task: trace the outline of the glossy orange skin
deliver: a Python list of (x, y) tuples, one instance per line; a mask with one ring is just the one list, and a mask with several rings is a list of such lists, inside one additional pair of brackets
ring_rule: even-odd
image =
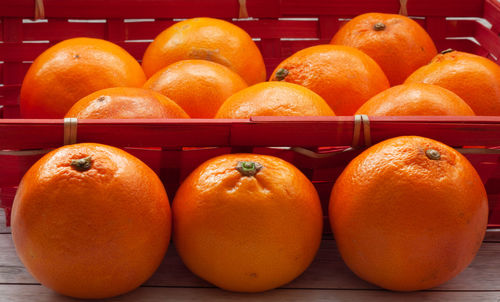
[(298, 84), (306, 87), (318, 94), (327, 102), (336, 115), (353, 115), (358, 108), (371, 97), (389, 87), (389, 83), (383, 72), (374, 60), (360, 51), (352, 47), (336, 45), (318, 45), (301, 50), (291, 56), (280, 63), (271, 76), (270, 80), (278, 80), (275, 73), (282, 68), (287, 70), (288, 74), (282, 81)]
[[(350, 269), (361, 278), (383, 288), (398, 291), (411, 291), (432, 288), (449, 280), (466, 268), (474, 258), (484, 238), (488, 216), (488, 202), (485, 189), (478, 174), (466, 158), (453, 149), (439, 142), (426, 138), (409, 136), (389, 139), (371, 147), (354, 159), (337, 179), (331, 194), (329, 209), (330, 222), (340, 254)], [(428, 149), (437, 150), (442, 157), (437, 160), (430, 160), (425, 153)]]
[[(268, 290), (288, 283), (301, 274), (311, 263), (320, 245), (322, 234), (322, 211), (318, 195), (313, 185), (300, 171), (290, 164), (276, 157), (251, 154), (228, 154), (208, 160), (192, 172), (179, 188), (172, 205), (174, 224), (173, 238), (176, 248), (184, 263), (193, 273), (222, 289), (241, 292), (258, 292)], [(235, 169), (238, 161), (252, 161), (262, 164), (263, 168), (253, 176), (244, 176)]]
[(458, 51), (453, 51), (448, 53), (438, 55), (433, 59), (431, 63), (422, 67), (417, 70), (406, 79), (405, 83), (413, 83), (418, 82), (438, 85), (452, 91), (463, 99), (474, 111), (478, 115), (487, 115), (496, 116), (500, 115), (500, 67), (492, 61), (486, 58), (476, 55)]
[(244, 30), (233, 24), (226, 21), (212, 18), (193, 18), (176, 23), (159, 34), (147, 48), (143, 57), (142, 66), (147, 76), (150, 77), (159, 70), (177, 61), (191, 59), (200, 59), (212, 61), (226, 66), (238, 74), (250, 85), (266, 80), (266, 72), (264, 62), (260, 51), (252, 39)]
[(139, 64), (129, 53), (119, 46), (105, 40), (90, 38), (73, 38), (61, 42), (51, 47), (38, 56), (30, 67), (23, 81), (20, 94), (20, 106), (22, 118), (62, 118), (72, 105), (82, 98), (91, 93), (101, 89), (121, 86), (140, 87), (145, 83), (146, 77)]
[(70, 110), (66, 113), (65, 117), (75, 117), (81, 119), (146, 119), (150, 118), (154, 119), (169, 118), (190, 118), (182, 108), (170, 99), (159, 93), (148, 89), (127, 87), (116, 87), (114, 88), (109, 88), (97, 91), (83, 98), (73, 105)]
[(452, 92), (439, 86), (435, 85), (420, 83), (413, 83), (394, 86), (378, 94), (370, 99), (357, 110), (356, 114), (364, 114), (370, 116), (402, 116), (435, 115), (440, 116), (444, 115), (455, 116), (470, 116), (475, 115), (472, 109), (458, 96)]
[(302, 86), (285, 82), (264, 82), (249, 87), (234, 94), (225, 101), (216, 114), (215, 118), (245, 119), (253, 116), (334, 116), (335, 114), (324, 100), (320, 96), (308, 89)]
[(208, 61), (200, 60), (183, 60), (172, 64), (159, 71), (155, 74), (145, 83), (144, 88), (150, 89), (158, 92), (170, 98), (186, 111), (187, 114), (193, 118), (213, 118), (219, 108), (228, 97), (248, 86), (239, 75), (222, 65)]
[[(161, 263), (169, 244), (171, 228), (171, 214), (168, 199), (162, 183), (153, 171), (138, 159), (119, 149), (105, 145), (85, 143), (65, 146), (50, 152), (32, 166), (24, 176), (17, 191), (12, 210), (12, 236), (18, 256), (31, 274), (44, 285), (62, 294), (79, 298), (104, 298), (120, 295), (136, 288), (149, 278)], [(81, 172), (69, 165), (73, 159), (80, 159), (91, 155), (92, 166), (89, 170)]]
[[(401, 84), (414, 71), (420, 67), (430, 62), (433, 57), (437, 54), (436, 48), (431, 38), (425, 30), (415, 21), (405, 16), (396, 14), (374, 13), (368, 13), (357, 16), (352, 19), (339, 29), (332, 39), (330, 43), (355, 47), (367, 54), (377, 62), (384, 72), (389, 80), (391, 86)], [(376, 31), (373, 26), (378, 23), (384, 23), (385, 29)]]

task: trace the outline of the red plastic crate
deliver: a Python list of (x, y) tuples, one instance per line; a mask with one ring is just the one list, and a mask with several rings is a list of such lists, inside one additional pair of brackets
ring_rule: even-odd
[[(63, 145), (64, 120), (33, 120), (19, 119), (18, 95), (23, 77), (33, 59), (50, 46), (64, 39), (79, 36), (103, 38), (122, 46), (139, 60), (148, 44), (156, 35), (178, 19), (202, 16), (208, 16), (226, 19), (245, 29), (256, 41), (263, 54), (269, 74), (280, 61), (302, 48), (328, 42), (339, 27), (348, 19), (358, 14), (372, 11), (396, 13), (405, 11), (425, 28), (433, 38), (439, 50), (452, 48), (485, 56), (497, 62), (500, 57), (500, 3), (496, 0), (410, 0), (401, 8), (400, 1), (340, 0), (249, 0), (245, 1), (229, 0), (106, 0), (48, 0), (44, 1), (45, 20), (33, 21), (35, 9), (33, 0), (2, 0), (0, 4), (0, 106), (0, 180), (0, 205), (9, 213), (16, 187), (26, 170), (48, 150)], [(97, 142), (124, 148), (144, 161), (158, 173), (164, 182), (171, 199), (181, 180), (199, 164), (210, 157), (231, 152), (250, 152), (275, 155), (292, 162), (314, 182), (326, 209), (330, 191), (336, 178), (347, 164), (368, 145), (399, 135), (419, 135), (439, 140), (454, 147), (473, 146), (488, 146), (484, 149), (460, 149), (476, 167), (487, 189), (490, 206), (489, 227), (500, 227), (500, 150), (493, 147), (500, 146), (500, 117), (372, 117), (364, 127), (355, 127), (355, 117), (299, 118), (285, 117), (256, 117), (249, 120), (78, 120), (77, 142)], [(244, 1), (250, 18), (238, 20)], [(356, 148), (348, 148), (358, 134), (360, 145)], [(203, 148), (182, 150), (190, 146)]]

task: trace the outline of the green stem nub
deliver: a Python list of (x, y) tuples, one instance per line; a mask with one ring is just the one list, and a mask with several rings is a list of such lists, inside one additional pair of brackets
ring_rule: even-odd
[(441, 50), (441, 54), (444, 54), (449, 53), (455, 51), (454, 49), (450, 48), (447, 49), (442, 51)]
[(441, 157), (440, 152), (434, 149), (427, 149), (425, 152), (426, 155), (429, 159), (434, 160), (439, 160)]
[(378, 22), (379, 23), (375, 23), (373, 27), (374, 30), (377, 31), (381, 31), (385, 29), (386, 27), (384, 23)]
[(74, 159), (72, 160), (70, 165), (75, 169), (81, 172), (83, 172), (89, 170), (92, 166), (92, 161), (91, 156), (89, 156), (84, 158), (78, 159)]
[(275, 79), (278, 81), (280, 81), (284, 80), (289, 73), (289, 71), (288, 70), (284, 68), (280, 68), (276, 73), (275, 75)]
[(263, 167), (260, 163), (249, 161), (238, 161), (236, 168), (236, 170), (242, 174), (242, 175), (250, 177), (253, 176), (263, 168)]

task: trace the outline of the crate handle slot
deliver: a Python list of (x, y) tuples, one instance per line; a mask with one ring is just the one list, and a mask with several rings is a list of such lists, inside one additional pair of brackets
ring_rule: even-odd
[(34, 16), (35, 20), (41, 19), (45, 19), (45, 11), (44, 4), (43, 0), (35, 0), (35, 7)]
[(73, 144), (77, 143), (77, 125), (78, 123), (77, 118), (64, 118), (64, 145)]

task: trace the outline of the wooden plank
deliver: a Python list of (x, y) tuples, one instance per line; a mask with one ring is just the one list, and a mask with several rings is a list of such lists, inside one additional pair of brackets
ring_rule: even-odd
[[(213, 288), (182, 288), (160, 287), (141, 287), (127, 294), (106, 300), (107, 301), (138, 301), (149, 302), (172, 301), (293, 301), (301, 302), (306, 301), (324, 301), (343, 302), (347, 301), (396, 302), (404, 301), (409, 302), (419, 302), (423, 301), (434, 302), (440, 301), (473, 302), (496, 301), (500, 295), (500, 291), (461, 292), (427, 292), (399, 293), (377, 290), (343, 290), (303, 289), (299, 290), (291, 289), (278, 289), (261, 293), (246, 294), (229, 292)], [(0, 285), (0, 295), (5, 301), (16, 302), (34, 301), (45, 302), (56, 302), (83, 301), (62, 296), (40, 285)]]
[[(316, 258), (306, 272), (289, 284), (285, 285), (284, 288), (297, 289), (335, 289), (339, 290), (356, 289), (374, 290), (378, 288), (358, 278), (351, 272), (343, 262), (338, 252), (334, 241), (325, 237)], [(485, 242), (471, 265), (455, 278), (444, 284), (429, 291), (444, 291), (467, 290), (475, 291), (490, 290), (500, 290), (500, 277), (497, 269), (500, 264), (500, 244)], [(159, 287), (163, 286), (176, 287), (213, 287), (213, 286), (193, 275), (184, 266), (172, 245), (171, 245), (163, 262), (155, 274), (144, 285)], [(29, 284), (36, 283), (17, 258), (10, 234), (0, 234), (0, 284)]]
[(7, 227), (6, 224), (5, 217), (5, 213), (3, 209), (0, 209), (0, 234), (5, 234), (10, 233), (10, 227)]

